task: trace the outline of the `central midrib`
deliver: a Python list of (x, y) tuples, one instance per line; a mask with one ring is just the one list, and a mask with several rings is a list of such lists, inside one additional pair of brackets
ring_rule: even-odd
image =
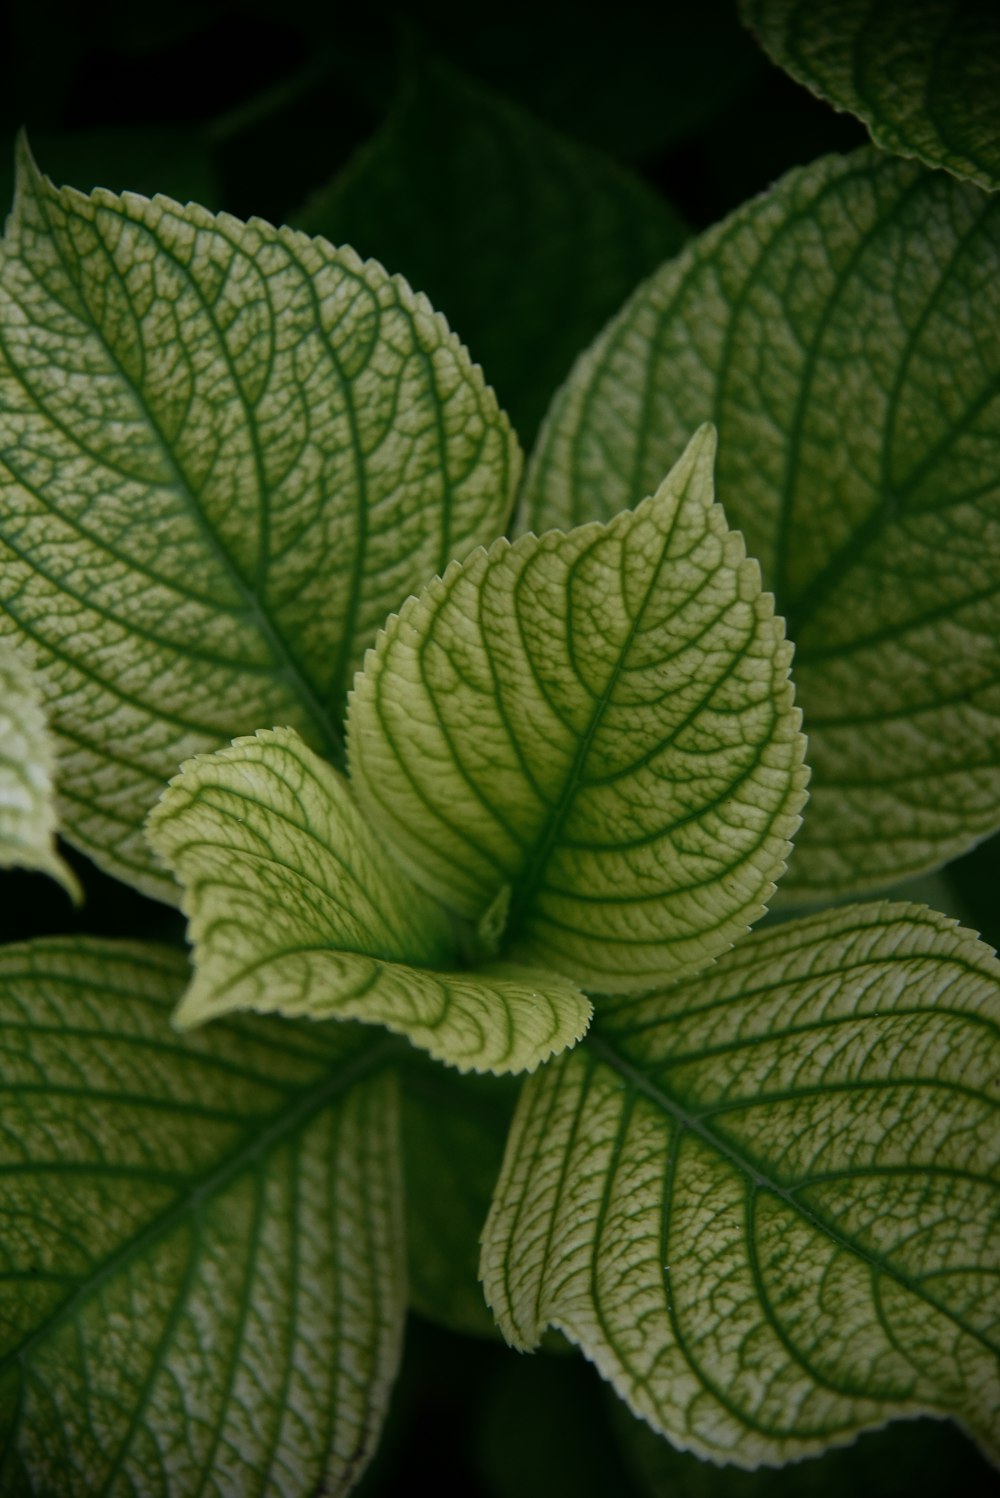
[(204, 1177), (186, 1189), (177, 1201), (144, 1226), (135, 1236), (107, 1257), (43, 1322), (0, 1359), (0, 1374), (12, 1365), (28, 1360), (34, 1348), (55, 1333), (103, 1284), (140, 1256), (150, 1245), (176, 1228), (198, 1207), (199, 1203), (218, 1194), (260, 1157), (303, 1126), (332, 1101), (387, 1063), (403, 1047), (395, 1037), (380, 1037), (369, 1048), (344, 1067), (325, 1075), (290, 1107), (283, 1108), (259, 1128), (244, 1136), (233, 1153)]
[(528, 910), (541, 883), (549, 860), (573, 804), (591, 747), (664, 565), (677, 521), (686, 498), (687, 486), (679, 497), (661, 551), (640, 604), (634, 615), (611, 672), (600, 696), (596, 701), (585, 731), (580, 738), (557, 803), (550, 812), (515, 884), (504, 935), (505, 943), (516, 938), (524, 924)]
[(668, 1092), (661, 1082), (654, 1082), (615, 1049), (613, 1037), (601, 1035), (598, 1021), (582, 1043), (584, 1047), (656, 1106), (673, 1118), (676, 1124), (726, 1159), (744, 1176), (752, 1180), (756, 1188), (766, 1190), (837, 1245), (840, 1250), (864, 1261), (869, 1267), (931, 1306), (995, 1357), (996, 1349), (985, 1335), (962, 1320), (951, 1308), (942, 1304), (886, 1259), (864, 1248), (842, 1233), (814, 1208), (803, 1204), (791, 1189), (781, 1185), (754, 1160), (729, 1143)]
[[(41, 195), (35, 194), (49, 229), (50, 237), (66, 276), (75, 285), (88, 312), (87, 327), (98, 340), (125, 385), (132, 393), (157, 441), (164, 459), (175, 476), (175, 483), (186, 499), (186, 507), (214, 556), (243, 601), (246, 613), (270, 650), (278, 675), (286, 680), (313, 722), (323, 742), (326, 752), (335, 764), (342, 765), (344, 756), (343, 739), (275, 623), (263, 608), (260, 598), (242, 575), (206, 517), (189, 480), (178, 464), (162, 430), (143, 393), (131, 378), (90, 312), (88, 303), (52, 226), (48, 204)], [(188, 269), (157, 240), (148, 227), (139, 220), (129, 219), (130, 224), (146, 233), (179, 270), (202, 306), (218, 337), (218, 346), (236, 391), (242, 393), (220, 332), (205, 302), (201, 289)], [(247, 421), (254, 452), (262, 503), (266, 510), (267, 492), (256, 434), (248, 412)]]

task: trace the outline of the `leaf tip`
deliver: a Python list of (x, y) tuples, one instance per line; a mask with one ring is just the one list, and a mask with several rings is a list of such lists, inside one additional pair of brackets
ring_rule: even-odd
[(15, 138), (14, 155), (16, 182), (19, 186), (23, 179), (37, 179), (41, 174), (34, 157), (29, 141), (26, 127), (22, 126), (18, 130)]

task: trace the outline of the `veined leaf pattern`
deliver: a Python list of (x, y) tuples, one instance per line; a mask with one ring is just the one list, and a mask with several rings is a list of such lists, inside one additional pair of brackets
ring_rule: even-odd
[(857, 1430), (920, 1413), (955, 1416), (996, 1461), (1000, 1455), (1000, 1282), (998, 1271), (1000, 965), (989, 948), (949, 920), (919, 907), (884, 903), (847, 907), (750, 936), (704, 975), (664, 993), (602, 1006), (594, 1036), (525, 1084), (484, 1240), (482, 1270), (488, 1299), (510, 1341), (529, 1348), (551, 1324), (579, 1343), (632, 1408), (675, 1443), (704, 1457), (748, 1467), (786, 1462), (852, 1439)]
[(376, 264), (298, 233), (158, 199), (56, 190), (21, 149), (16, 201), (0, 254), (0, 557), (5, 583), (0, 632), (30, 638), (60, 754), (60, 804), (66, 834), (109, 871), (148, 893), (174, 900), (177, 892), (141, 839), (142, 819), (181, 760), (263, 725), (289, 722), (334, 760), (342, 754), (342, 713), (353, 673), (386, 613), (449, 561), (503, 530), (521, 465), (517, 443), (478, 369), (426, 300)]

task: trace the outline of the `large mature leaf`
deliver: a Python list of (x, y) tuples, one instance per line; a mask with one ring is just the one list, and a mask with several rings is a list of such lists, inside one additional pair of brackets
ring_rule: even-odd
[(1000, 823), (1000, 687), (996, 638), (1000, 543), (1000, 198), (868, 149), (788, 174), (770, 195), (741, 209), (646, 283), (580, 362), (555, 404), (528, 476), (527, 521), (537, 527), (606, 516), (633, 502), (674, 460), (694, 422), (711, 417), (719, 426), (718, 495), (773, 588), (795, 647), (795, 686), (810, 738), (811, 800), (784, 888), (810, 898), (894, 882), (952, 857)]
[(493, 962), (472, 972), (456, 970), (457, 944), (445, 911), (405, 877), (367, 827), (342, 776), (312, 752), (294, 731), (285, 728), (237, 739), (230, 748), (187, 762), (149, 818), (149, 840), (185, 887), (183, 903), (195, 948), (195, 975), (176, 1016), (181, 1025), (196, 1024), (240, 1008), (320, 1019), (359, 1019), (403, 1033), (434, 1056), (462, 1069), (523, 1071), (579, 1039), (589, 1023), (591, 1004), (570, 982), (557, 975)]
[(60, 793), (67, 834), (106, 868), (150, 893), (173, 899), (173, 886), (153, 864), (139, 830), (143, 816), (181, 759), (264, 723), (291, 722), (327, 754), (340, 753), (342, 704), (354, 670), (386, 612), (446, 562), (503, 528), (519, 464), (516, 444), (477, 368), (425, 299), (372, 263), (305, 236), (163, 200), (58, 191), (37, 173), (24, 150), (0, 265), (0, 555), (5, 582), (0, 630), (31, 636), (61, 751)]
[(604, 1007), (599, 1034), (525, 1085), (484, 1241), (483, 1270), (488, 1297), (510, 1341), (530, 1347), (550, 1323), (580, 1343), (635, 1411), (684, 1449), (744, 1466), (788, 1460), (846, 1440), (860, 1428), (923, 1412), (955, 1415), (994, 1456), (1000, 1456), (1000, 1311), (997, 1232), (1000, 1041), (1000, 963), (972, 934), (920, 907), (883, 903), (845, 908), (751, 936), (704, 977), (659, 995)]
[(36, 679), (14, 649), (0, 639), (0, 866), (8, 867), (14, 865), (44, 872), (57, 879), (74, 899), (80, 899), (79, 882), (55, 849), (56, 816), (53, 787), (54, 755)]
[(2, 1249), (0, 1256), (0, 1402), (3, 1430), (0, 1488), (6, 1493), (178, 1495), (215, 1488), (242, 1495), (344, 1493), (373, 1449), (398, 1359), (404, 1302), (397, 1104), (393, 1078), (383, 1072), (390, 1041), (345, 1025), (303, 1032), (279, 1021), (223, 1025), (188, 1039), (171, 1032), (168, 1014), (185, 981), (183, 961), (168, 950), (129, 944), (53, 940), (7, 948), (0, 957), (3, 1050)]
[(382, 130), (338, 179), (312, 199), (296, 220), (303, 228), (376, 257), (426, 291), (479, 359), (523, 438), (531, 439), (551, 397), (575, 357), (645, 275), (680, 246), (686, 234), (678, 217), (640, 179), (442, 65), (427, 63), (416, 71)]
[(1000, 10), (994, 0), (741, 0), (742, 14), (774, 61), (822, 98), (861, 117), (879, 146), (971, 179), (987, 189), (1000, 187)]
[(713, 433), (705, 428), (652, 498), (610, 523), (496, 545), (451, 568), (391, 620), (355, 683), (348, 727), (352, 774), (362, 806), (417, 880), (465, 917), (506, 916), (505, 948), (520, 958), (549, 963), (598, 991), (641, 989), (708, 964), (760, 914), (783, 865), (805, 793), (801, 742), (788, 674), (790, 651), (753, 563), (712, 498)]

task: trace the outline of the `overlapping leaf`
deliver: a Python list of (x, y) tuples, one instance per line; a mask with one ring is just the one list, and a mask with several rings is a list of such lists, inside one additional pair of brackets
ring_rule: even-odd
[(17, 196), (0, 257), (0, 559), (5, 581), (1, 630), (31, 637), (61, 755), (60, 793), (67, 834), (109, 871), (164, 899), (176, 894), (140, 838), (141, 820), (182, 758), (265, 723), (290, 722), (333, 758), (341, 752), (341, 714), (351, 675), (387, 611), (455, 556), (504, 529), (520, 459), (508, 424), (464, 350), (423, 297), (354, 254), (293, 232), (155, 199), (58, 191), (38, 174), (24, 150)]
[(344, 778), (311, 751), (294, 731), (285, 728), (235, 740), (230, 748), (193, 759), (173, 781), (150, 817), (149, 840), (182, 883), (195, 951), (195, 974), (176, 1017), (187, 1026), (242, 1008), (322, 1019), (356, 1018), (401, 1032), (438, 1058), (466, 1070), (525, 1071), (582, 1036), (592, 1006), (574, 986), (560, 975), (497, 963), (457, 972), (457, 946), (445, 911), (398, 870), (361, 818)]
[(466, 918), (506, 920), (502, 951), (551, 965), (598, 991), (635, 990), (707, 965), (757, 918), (780, 873), (804, 794), (801, 741), (788, 675), (790, 652), (755, 567), (712, 498), (713, 434), (706, 428), (653, 497), (613, 522), (496, 546), (452, 567), (391, 620), (355, 683), (348, 730), (352, 774), (362, 808), (418, 881)]
[(796, 692), (810, 739), (811, 801), (783, 889), (810, 898), (890, 883), (953, 857), (1000, 823), (1000, 675), (996, 645), (1000, 538), (1000, 197), (868, 150), (791, 173), (767, 196), (741, 209), (646, 283), (580, 362), (554, 406), (527, 480), (526, 522), (536, 527), (604, 517), (635, 501), (674, 459), (695, 422), (711, 417), (719, 427), (718, 493), (731, 522), (743, 530), (794, 640)]
[(550, 1323), (578, 1342), (634, 1410), (684, 1449), (744, 1466), (787, 1461), (847, 1440), (859, 1429), (922, 1412), (955, 1415), (996, 1460), (1000, 1453), (1000, 1295), (998, 1289), (1000, 963), (973, 935), (921, 907), (884, 903), (846, 908), (751, 936), (703, 977), (666, 992), (602, 1009), (600, 1032), (525, 1086), (483, 1244), (486, 1293), (510, 1341), (531, 1347)]
[(373, 255), (423, 289), (457, 329), (488, 374), (523, 438), (531, 439), (551, 397), (575, 357), (645, 275), (680, 246), (686, 236), (681, 220), (643, 182), (599, 153), (559, 134), (516, 106), (440, 64), (427, 60), (419, 67), (382, 130), (338, 179), (311, 200), (296, 221), (305, 229)]
[(76, 900), (80, 895), (79, 887), (74, 875), (55, 850), (56, 817), (53, 786), (54, 755), (36, 681), (24, 662), (10, 645), (0, 639), (0, 866), (14, 865), (44, 872), (57, 879)]
[(0, 1486), (5, 1493), (139, 1492), (152, 1498), (216, 1489), (248, 1495), (347, 1492), (373, 1450), (398, 1360), (404, 1302), (397, 1104), (393, 1077), (383, 1071), (387, 1041), (346, 1025), (302, 1032), (279, 1021), (226, 1024), (189, 1039), (170, 1032), (169, 1013), (184, 983), (184, 962), (168, 950), (130, 944), (56, 940), (7, 948), (0, 957), (4, 1132), (0, 1158), (5, 1223), (0, 1254), (0, 1404), (3, 1432)]
[(822, 98), (861, 117), (881, 147), (971, 179), (986, 189), (1000, 188), (1000, 10), (992, 0), (812, 0), (741, 0), (742, 14), (774, 61)]

